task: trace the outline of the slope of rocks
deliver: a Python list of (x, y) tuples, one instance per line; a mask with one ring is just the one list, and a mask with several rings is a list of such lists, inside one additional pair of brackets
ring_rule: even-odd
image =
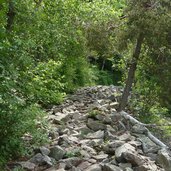
[(119, 87), (111, 86), (96, 86), (94, 87), (88, 87), (80, 89), (74, 94), (67, 98), (64, 103), (58, 106), (54, 106), (48, 113), (47, 119), (50, 123), (51, 127), (49, 129), (49, 137), (52, 143), (48, 145), (35, 150), (35, 155), (27, 161), (18, 162), (18, 165), (25, 170), (35, 171), (39, 171), (43, 170), (48, 171), (66, 171), (64, 170), (73, 171), (171, 171), (171, 161), (170, 152), (165, 145), (159, 142), (155, 141), (148, 136), (149, 130), (142, 125), (127, 119), (115, 111), (118, 104), (117, 100), (118, 94), (123, 90)]

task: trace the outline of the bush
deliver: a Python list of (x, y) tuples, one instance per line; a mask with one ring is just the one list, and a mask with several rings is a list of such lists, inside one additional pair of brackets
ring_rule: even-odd
[(30, 81), (27, 85), (27, 94), (30, 94), (30, 97), (32, 101), (39, 102), (39, 103), (44, 105), (51, 104), (56, 104), (61, 102), (65, 96), (64, 89), (65, 84), (61, 81), (65, 79), (61, 74), (61, 64), (60, 62), (56, 62), (52, 60), (47, 61), (49, 62), (41, 62), (32, 70), (26, 71), (28, 72), (24, 73), (30, 77)]
[(1, 108), (0, 117), (0, 155), (1, 153), (0, 160), (0, 166), (2, 166), (5, 161), (15, 156), (15, 157), (19, 155), (23, 150), (23, 142), (21, 138), (25, 133), (30, 133), (32, 134), (34, 130), (38, 130), (36, 128), (36, 118), (41, 117), (43, 116), (43, 112), (39, 109), (39, 107), (35, 105), (28, 105), (22, 96), (18, 91), (19, 90), (15, 89), (16, 85), (15, 80), (13, 80), (14, 76), (8, 77), (10, 76), (4, 75), (6, 76), (1, 77), (2, 85), (1, 83), (0, 96), (0, 104)]

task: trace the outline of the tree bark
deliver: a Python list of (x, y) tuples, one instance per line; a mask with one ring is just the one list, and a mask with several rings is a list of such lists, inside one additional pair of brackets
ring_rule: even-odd
[(8, 5), (7, 20), (6, 30), (9, 32), (13, 29), (12, 28), (14, 20), (15, 14), (15, 10), (14, 5), (12, 0), (9, 0)]
[(143, 35), (141, 32), (139, 36), (137, 39), (137, 40), (136, 44), (135, 49), (132, 56), (131, 65), (129, 69), (128, 76), (124, 90), (124, 91), (121, 98), (118, 109), (118, 113), (119, 112), (125, 109), (126, 106), (128, 101), (128, 98), (130, 94), (131, 88), (132, 90), (132, 85), (134, 81), (135, 73), (137, 67), (137, 63), (141, 52), (141, 48), (143, 41), (144, 36)]

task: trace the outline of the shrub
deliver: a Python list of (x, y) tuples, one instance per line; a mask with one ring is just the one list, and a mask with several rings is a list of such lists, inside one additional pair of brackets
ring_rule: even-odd
[(47, 61), (49, 62), (40, 62), (32, 71), (30, 70), (26, 73), (24, 74), (28, 74), (30, 77), (30, 81), (27, 86), (27, 94), (30, 94), (30, 98), (34, 101), (39, 102), (39, 103), (44, 105), (51, 104), (56, 104), (61, 102), (65, 96), (64, 89), (65, 84), (61, 82), (64, 78), (65, 80), (64, 76), (61, 75), (61, 64), (60, 62), (56, 62), (52, 60)]
[(30, 133), (32, 134), (36, 128), (36, 118), (41, 117), (43, 116), (43, 112), (39, 109), (39, 107), (35, 105), (28, 105), (22, 96), (15, 88), (16, 87), (15, 80), (13, 80), (14, 76), (8, 77), (7, 75), (3, 77), (1, 77), (2, 85), (1, 83), (0, 96), (0, 104), (1, 108), (0, 117), (0, 152), (1, 156), (0, 157), (0, 166), (2, 166), (5, 161), (15, 156), (15, 157), (19, 155), (23, 150), (23, 142), (21, 138), (25, 133)]

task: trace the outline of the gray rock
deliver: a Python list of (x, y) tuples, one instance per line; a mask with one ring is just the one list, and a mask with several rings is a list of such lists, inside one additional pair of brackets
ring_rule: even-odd
[(157, 159), (157, 154), (151, 153), (147, 153), (146, 156), (147, 156), (151, 159), (149, 160), (156, 161)]
[(147, 128), (144, 126), (139, 124), (135, 124), (132, 128), (132, 132), (134, 133), (143, 134), (147, 133)]
[(81, 163), (84, 161), (80, 158), (76, 157), (70, 157), (72, 158), (64, 159), (60, 162), (65, 163), (65, 167), (66, 171), (67, 169), (71, 169), (73, 166), (76, 167)]
[(73, 166), (70, 171), (82, 171), (82, 170)]
[(131, 136), (129, 132), (127, 132), (125, 133), (120, 136), (119, 135), (119, 140), (122, 141), (127, 141), (125, 142), (135, 140), (135, 137)]
[(157, 163), (159, 163), (165, 170), (166, 171), (171, 171), (171, 156), (167, 150), (165, 149), (163, 149), (159, 151), (157, 157)]
[(143, 164), (144, 164), (147, 159), (144, 157), (140, 155), (135, 152), (130, 151), (126, 151), (122, 153), (122, 156), (125, 160), (133, 165), (139, 166)]
[(98, 161), (98, 162), (102, 161), (108, 157), (108, 155), (106, 154), (100, 154), (92, 157)]
[(84, 161), (86, 162), (81, 162), (83, 163), (79, 164), (77, 168), (81, 169), (79, 170), (84, 170), (88, 168), (88, 167), (92, 165), (93, 164), (87, 161)]
[(131, 168), (125, 168), (124, 171), (133, 171), (133, 169)]
[(114, 165), (110, 164), (104, 164), (103, 169), (103, 171), (122, 171), (124, 170)]
[(143, 152), (146, 153), (157, 153), (160, 148), (159, 146), (158, 146), (153, 142), (146, 136), (145, 135), (141, 135), (138, 139), (139, 140), (142, 142)]
[(55, 160), (59, 160), (63, 158), (66, 152), (67, 151), (63, 150), (60, 146), (55, 146), (50, 149), (50, 153), (49, 156), (54, 158)]
[(96, 155), (97, 154), (95, 150), (92, 148), (86, 145), (82, 145), (81, 148), (86, 151), (90, 154), (92, 155)]
[(135, 140), (128, 142), (128, 143), (136, 148), (138, 148), (142, 146), (142, 143), (139, 141), (133, 141)]
[(47, 157), (49, 156), (43, 155), (40, 153), (39, 153), (37, 154), (30, 159), (29, 162), (39, 165), (42, 165), (46, 164), (50, 166), (54, 165), (52, 163), (52, 162), (51, 158)]
[(117, 148), (121, 146), (125, 143), (124, 141), (116, 140), (111, 142), (110, 142), (106, 144), (103, 148), (104, 151), (108, 154), (115, 154), (116, 147)]
[(157, 166), (153, 163), (152, 162), (150, 163), (149, 161), (148, 163), (144, 163), (144, 164), (140, 166), (135, 168), (135, 171), (159, 171)]
[(104, 131), (98, 130), (100, 131), (98, 131), (94, 133), (89, 133), (86, 137), (86, 138), (93, 139), (103, 139), (104, 137)]
[(109, 115), (101, 114), (99, 114), (95, 116), (95, 118), (103, 123), (107, 124), (111, 124), (112, 122), (111, 117), (110, 119)]
[(50, 150), (48, 148), (44, 147), (40, 147), (39, 149), (41, 153), (41, 154), (49, 156), (48, 155), (50, 154)]
[(99, 164), (96, 164), (92, 165), (85, 170), (86, 171), (102, 171), (102, 169), (100, 165)]
[(132, 168), (132, 164), (130, 163), (119, 163), (119, 167), (123, 169), (124, 170), (127, 168)]
[(62, 113), (58, 112), (56, 113), (54, 114), (56, 115), (51, 115), (49, 116), (49, 120), (51, 120), (53, 124), (61, 124), (62, 122), (66, 122), (70, 119), (70, 115), (67, 113)]
[(106, 125), (100, 122), (101, 121), (96, 121), (90, 118), (88, 118), (87, 125), (87, 127), (93, 130), (93, 131), (104, 130), (106, 129)]
[(20, 166), (21, 164), (22, 169), (25, 169), (29, 171), (33, 171), (36, 167), (36, 165), (35, 164), (28, 161), (24, 162), (19, 162)]
[(127, 143), (124, 144), (116, 149), (115, 151), (115, 155), (116, 159), (118, 162), (123, 162), (121, 161), (125, 158), (123, 158), (123, 153), (130, 153), (131, 152), (136, 154), (135, 148), (129, 144)]

